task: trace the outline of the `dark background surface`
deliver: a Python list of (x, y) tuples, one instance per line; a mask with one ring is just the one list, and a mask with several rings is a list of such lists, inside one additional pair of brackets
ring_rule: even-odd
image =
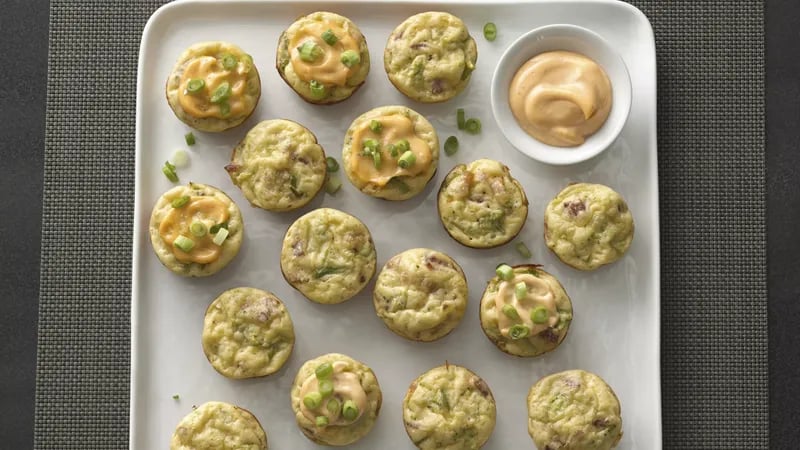
[[(33, 441), (33, 417), (42, 193), (48, 29), (48, 1), (3, 0), (0, 16), (0, 40), (4, 64), (0, 64), (0, 163), (0, 254), (4, 258), (0, 270), (0, 431), (1, 447), (11, 449), (31, 449)], [(800, 428), (795, 420), (800, 414), (800, 257), (800, 241), (795, 235), (800, 225), (800, 96), (800, 60), (797, 53), (800, 40), (800, 3), (795, 0), (766, 0), (767, 60), (767, 198), (770, 373), (770, 448), (783, 449), (798, 448)]]

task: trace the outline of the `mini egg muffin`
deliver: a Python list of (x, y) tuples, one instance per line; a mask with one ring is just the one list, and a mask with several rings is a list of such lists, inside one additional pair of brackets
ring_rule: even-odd
[(202, 344), (205, 355), (215, 370), (226, 377), (237, 379), (260, 377), (272, 374), (282, 367), (292, 352), (295, 338), (293, 324), (289, 314), (283, 303), (274, 294), (258, 289), (246, 287), (240, 287), (225, 291), (212, 302), (206, 311), (202, 336)]
[(378, 276), (373, 294), (373, 300), (376, 312), (390, 330), (401, 336), (411, 340), (427, 342), (439, 339), (451, 332), (460, 322), (465, 312), (468, 299), (467, 281), (461, 267), (448, 255), (431, 249), (415, 248), (403, 252), (394, 256), (387, 262)]
[(400, 24), (390, 35), (384, 51), (384, 68), (392, 84), (403, 94), (414, 100), (425, 103), (443, 102), (454, 97), (464, 90), (469, 82), (477, 60), (477, 45), (462, 20), (446, 12), (424, 12), (410, 17)]
[(539, 450), (556, 449), (605, 450), (614, 448), (618, 443), (622, 435), (622, 420), (620, 414), (620, 403), (613, 391), (598, 375), (581, 370), (569, 370), (547, 376), (536, 382), (530, 389), (527, 399), (528, 413), (528, 432)]
[(356, 118), (346, 132), (342, 156), (345, 173), (352, 184), (361, 191), (371, 196), (388, 200), (404, 200), (419, 194), (425, 187), (437, 170), (439, 157), (439, 141), (435, 129), (425, 117), (407, 107), (399, 106), (385, 106), (373, 109)]
[(447, 364), (432, 369), (421, 375), (411, 384), (403, 401), (403, 419), (406, 431), (414, 445), (423, 450), (445, 450), (479, 449), (486, 443), (494, 429), (496, 420), (496, 405), (492, 393), (484, 380), (466, 368), (451, 364)]
[(560, 282), (552, 275), (534, 265), (522, 265), (513, 267), (503, 264), (497, 268), (497, 275), (490, 280), (482, 296), (480, 306), (480, 323), (485, 334), (502, 352), (521, 357), (537, 356), (555, 349), (565, 339), (573, 317), (573, 313), (571, 301)]
[(360, 220), (344, 212), (329, 208), (321, 208), (310, 212), (296, 220), (288, 229), (283, 240), (280, 263), (282, 272), (286, 281), (310, 300), (321, 304), (333, 304), (340, 303), (352, 297), (362, 290), (373, 276), (376, 269), (376, 251), (370, 232)]
[(233, 200), (220, 190), (212, 186), (196, 183), (189, 183), (188, 185), (175, 187), (163, 194), (157, 201), (152, 212), (149, 225), (149, 234), (154, 251), (163, 265), (176, 274), (193, 277), (209, 276), (223, 269), (238, 254), (243, 238), (244, 226), (240, 210)]
[(261, 85), (259, 75), (251, 56), (234, 44), (216, 41), (198, 43), (191, 46), (180, 55), (166, 83), (166, 96), (169, 104), (176, 116), (186, 124), (198, 130), (212, 132), (220, 132), (238, 125), (245, 121), (255, 109), (261, 94)]
[(492, 248), (509, 242), (520, 232), (526, 221), (528, 210), (528, 201), (522, 186), (510, 174), (509, 168), (497, 161), (481, 158), (466, 165), (460, 164), (454, 167), (444, 180), (438, 194), (438, 212), (444, 227), (450, 236), (463, 245), (474, 248)]
[(343, 446), (351, 444), (368, 434), (378, 417), (382, 402), (382, 394), (378, 381), (373, 372), (368, 366), (343, 354), (331, 353), (306, 361), (296, 375), (291, 391), (291, 402), (297, 423), (302, 432), (312, 441), (318, 444), (334, 446)]
[(225, 168), (234, 184), (239, 187), (244, 195), (252, 205), (271, 211), (287, 211), (299, 208), (310, 202), (322, 188), (326, 179), (326, 156), (313, 133), (298, 123), (289, 120), (278, 119), (262, 121), (250, 130), (241, 142), (234, 148), (230, 163)]
[(558, 257), (563, 263), (580, 270), (589, 271), (614, 262), (621, 258), (629, 248), (634, 235), (634, 223), (632, 215), (625, 200), (616, 192), (605, 185), (585, 183), (578, 183), (567, 186), (549, 203), (545, 211), (544, 222), (544, 235), (546, 244)]
[(211, 401), (197, 407), (180, 421), (171, 439), (170, 450), (214, 450), (222, 448), (223, 442), (226, 448), (253, 450), (268, 450), (268, 443), (266, 433), (254, 415), (245, 409), (223, 402)]
[(279, 39), (276, 60), (276, 68), (283, 79), (302, 99), (314, 104), (333, 104), (349, 98), (366, 80), (370, 67), (370, 59), (366, 40), (356, 25), (346, 17), (330, 12), (319, 11), (299, 18), (284, 31)]

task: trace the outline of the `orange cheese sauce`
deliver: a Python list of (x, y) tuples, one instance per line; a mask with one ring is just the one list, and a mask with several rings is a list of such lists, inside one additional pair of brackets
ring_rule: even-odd
[[(547, 282), (530, 274), (515, 274), (512, 280), (500, 282), (496, 298), (496, 312), (498, 320), (498, 326), (502, 335), (508, 337), (510, 328), (517, 323), (527, 326), (530, 330), (529, 336), (533, 336), (558, 323), (558, 318), (554, 295)], [(547, 322), (540, 324), (534, 323), (531, 318), (531, 312), (538, 307), (543, 307), (547, 309), (549, 316)], [(520, 317), (519, 319), (511, 319), (502, 312), (503, 306), (507, 304), (515, 307)], [(515, 298), (515, 285), (521, 282), (525, 283), (527, 290), (527, 295), (521, 299)]]
[[(366, 412), (368, 405), (367, 395), (362, 386), (357, 374), (345, 371), (345, 363), (338, 361), (333, 363), (334, 372), (332, 378), (334, 388), (332, 396), (322, 400), (320, 407), (310, 411), (301, 400), (309, 393), (319, 391), (319, 382), (314, 373), (304, 381), (299, 394), (301, 401), (300, 405), (301, 411), (305, 417), (312, 421), (318, 416), (322, 415), (327, 417), (329, 421), (329, 426), (347, 425), (356, 421)], [(359, 416), (353, 421), (348, 421), (341, 416), (341, 411), (330, 412), (327, 408), (327, 401), (332, 398), (336, 398), (341, 405), (347, 400), (353, 401), (359, 409)]]
[[(214, 225), (228, 221), (229, 215), (227, 204), (213, 197), (201, 196), (193, 196), (185, 206), (178, 208), (174, 208), (168, 213), (159, 226), (159, 234), (164, 241), (172, 246), (172, 250), (177, 260), (183, 263), (192, 263), (207, 264), (213, 262), (219, 258), (221, 251), (221, 247), (213, 243), (213, 236), (210, 232), (201, 237), (196, 237), (190, 231), (190, 224), (196, 221), (202, 222), (208, 230)], [(195, 244), (191, 251), (187, 253), (174, 246), (174, 241), (180, 234), (193, 240)]]
[(608, 118), (612, 105), (612, 86), (604, 70), (594, 61), (580, 54), (564, 51), (553, 51), (539, 54), (521, 66), (513, 78), (509, 88), (509, 101), (512, 112), (519, 125), (530, 135), (545, 144), (561, 147), (572, 147), (582, 145), (586, 138), (598, 131)]
[[(291, 62), (294, 71), (301, 80), (308, 82), (314, 80), (328, 86), (345, 86), (350, 75), (358, 69), (360, 64), (356, 64), (349, 68), (341, 62), (341, 54), (349, 49), (360, 54), (359, 42), (360, 36), (352, 36), (339, 25), (326, 21), (305, 24), (292, 37), (289, 43)], [(323, 51), (322, 55), (312, 62), (303, 61), (300, 57), (297, 48), (309, 40), (317, 44)], [(327, 44), (321, 37), (322, 33), (330, 29), (339, 39), (334, 45)]]
[[(217, 58), (210, 56), (204, 56), (191, 60), (185, 67), (179, 83), (178, 100), (183, 110), (189, 115), (196, 118), (216, 118), (220, 119), (241, 116), (246, 108), (244, 97), (248, 73), (244, 65), (240, 63), (230, 70), (224, 69), (221, 63)], [(231, 89), (231, 94), (227, 102), (230, 107), (229, 113), (223, 116), (220, 105), (211, 103), (210, 99), (215, 90), (224, 82), (229, 82)], [(206, 85), (199, 93), (189, 93), (187, 89), (187, 83), (193, 79), (203, 79)]]
[[(382, 129), (380, 133), (373, 132), (369, 127), (371, 120), (367, 120), (353, 132), (351, 146), (351, 156), (349, 160), (350, 170), (360, 179), (381, 187), (387, 184), (391, 178), (398, 176), (413, 176), (423, 172), (430, 166), (432, 159), (432, 152), (427, 143), (416, 135), (412, 121), (408, 117), (401, 115), (390, 115), (374, 119), (382, 124)], [(409, 140), (410, 148), (416, 158), (416, 162), (406, 169), (399, 168), (397, 158), (392, 157), (386, 146), (394, 144), (403, 139)], [(381, 161), (380, 167), (376, 169), (372, 157), (362, 155), (363, 142), (368, 139), (374, 139), (380, 143)]]

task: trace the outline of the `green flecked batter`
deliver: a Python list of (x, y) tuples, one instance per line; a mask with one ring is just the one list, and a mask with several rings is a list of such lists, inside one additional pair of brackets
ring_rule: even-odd
[(496, 404), (489, 387), (482, 379), (466, 368), (451, 364), (446, 364), (432, 369), (418, 377), (412, 384), (407, 393), (403, 402), (403, 418), (406, 430), (414, 445), (423, 450), (473, 450), (481, 448), (489, 438), (494, 428), (496, 419)]
[(527, 401), (529, 418), (528, 427), (529, 433), (538, 449), (569, 450), (607, 450), (615, 447), (622, 436), (622, 424), (619, 401), (611, 388), (597, 375), (581, 370), (571, 370), (550, 375), (536, 382), (530, 389)]
[(455, 240), (464, 245), (476, 248), (489, 248), (498, 246), (508, 242), (520, 232), (526, 221), (528, 210), (528, 202), (522, 186), (512, 177), (508, 168), (498, 161), (481, 158), (466, 165), (461, 164), (454, 167), (443, 182), (438, 195), (438, 209), (441, 220), (446, 230)]
[(329, 208), (319, 208), (297, 219), (287, 230), (282, 246), (280, 263), (282, 272), (286, 280), (310, 300), (318, 303), (331, 304), (343, 302), (360, 292), (374, 275), (376, 268), (376, 250), (369, 231), (365, 225), (355, 217), (341, 211)]
[(291, 354), (294, 343), (294, 330), (292, 321), (283, 303), (271, 293), (253, 288), (241, 287), (227, 290), (213, 301), (206, 311), (202, 336), (202, 346), (209, 361), (220, 374), (230, 378), (247, 378), (265, 376), (273, 373), (282, 367)]
[(252, 205), (272, 211), (286, 211), (299, 208), (309, 203), (322, 188), (326, 179), (326, 156), (316, 138), (308, 129), (293, 121), (278, 119), (262, 121), (251, 129), (240, 143), (234, 149), (230, 164), (225, 167), (233, 183), (239, 187), (244, 195)]
[(408, 250), (392, 257), (385, 265), (378, 277), (373, 294), (373, 301), (377, 314), (392, 331), (408, 339), (423, 341), (432, 341), (447, 335), (458, 325), (466, 310), (468, 292), (466, 279), (460, 267), (453, 259), (443, 253), (430, 249), (419, 248)]
[(603, 265), (615, 262), (625, 254), (631, 244), (634, 234), (634, 221), (626, 202), (617, 192), (604, 185), (585, 183), (570, 184), (556, 196), (548, 205), (545, 212), (545, 240), (548, 247), (565, 263), (579, 270), (593, 270)]
[(461, 19), (445, 12), (424, 12), (408, 18), (393, 31), (387, 42), (384, 54), (384, 67), (391, 82), (399, 91), (412, 99), (426, 103), (440, 102), (445, 101), (459, 94), (468, 84), (477, 61), (477, 47), (466, 26)]
[(213, 401), (199, 406), (183, 418), (177, 426), (170, 443), (170, 450), (215, 450), (226, 448), (241, 450), (268, 450), (267, 436), (260, 424), (253, 414), (246, 410), (228, 403)]

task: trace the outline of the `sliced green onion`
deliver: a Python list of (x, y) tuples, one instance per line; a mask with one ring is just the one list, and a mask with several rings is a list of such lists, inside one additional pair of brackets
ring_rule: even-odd
[(326, 90), (325, 86), (321, 83), (315, 80), (311, 80), (309, 83), (311, 94), (314, 99), (323, 99), (326, 95)]
[(374, 151), (373, 153), (372, 151), (373, 164), (376, 169), (380, 169), (381, 164), (382, 160), (382, 156), (380, 151)]
[(410, 144), (408, 140), (404, 139), (401, 140), (395, 143), (395, 145), (397, 149), (401, 154), (409, 150), (410, 150)]
[(377, 134), (378, 134), (382, 131), (382, 127), (383, 127), (382, 123), (376, 120), (371, 120), (370, 124), (369, 125), (370, 130)]
[(298, 180), (296, 175), (292, 173), (290, 173), (290, 189), (293, 194), (298, 197), (302, 197), (303, 196), (303, 192), (302, 191), (298, 189)]
[(515, 284), (515, 294), (516, 298), (521, 300), (527, 296), (527, 287), (526, 283), (522, 282), (520, 282)]
[(515, 246), (516, 249), (521, 256), (525, 258), (531, 258), (532, 254), (528, 248), (524, 243), (520, 242), (518, 242)]
[(514, 340), (520, 339), (524, 338), (528, 336), (530, 332), (530, 330), (526, 325), (517, 324), (512, 326), (509, 330), (509, 337)]
[(296, 48), (298, 49), (300, 59), (306, 62), (313, 62), (323, 54), (323, 51), (314, 41), (308, 40)]
[(367, 156), (372, 154), (378, 151), (380, 145), (378, 141), (374, 139), (365, 139), (362, 143), (364, 155)]
[(320, 392), (310, 392), (303, 398), (303, 402), (306, 407), (311, 410), (318, 408), (321, 404), (322, 400), (322, 396)]
[(221, 222), (223, 223), (216, 224), (210, 227), (209, 233), (213, 234), (217, 234), (218, 233), (220, 229), (227, 229), (228, 227), (228, 222)]
[(531, 319), (534, 323), (538, 324), (542, 324), (548, 321), (549, 314), (548, 310), (544, 307), (541, 306), (534, 309), (531, 313)]
[(497, 28), (495, 24), (491, 22), (489, 22), (484, 25), (483, 32), (485, 39), (490, 42), (495, 40), (497, 36)]
[(182, 235), (180, 235), (173, 241), (173, 245), (182, 251), (188, 253), (194, 248), (195, 242), (191, 239)]
[(236, 67), (238, 61), (236, 57), (230, 54), (227, 54), (222, 57), (221, 61), (222, 65), (225, 70), (231, 70)]
[(231, 88), (229, 82), (223, 82), (215, 89), (210, 98), (210, 102), (215, 104), (225, 102), (230, 96), (231, 92)]
[(179, 179), (175, 171), (175, 166), (168, 162), (168, 161), (164, 163), (166, 164), (162, 167), (162, 173), (172, 182), (177, 182), (180, 180)]
[(321, 36), (322, 40), (331, 46), (338, 42), (338, 38), (333, 32), (330, 28), (321, 34)]
[(326, 427), (329, 423), (329, 419), (325, 416), (316, 416), (315, 421), (316, 426), (319, 427)]
[(182, 168), (187, 166), (189, 161), (188, 154), (185, 150), (179, 149), (172, 154), (171, 163), (176, 167)]
[(457, 137), (453, 136), (449, 136), (446, 140), (444, 144), (444, 151), (447, 156), (452, 156), (457, 152), (459, 147), (459, 143)]
[(388, 144), (387, 147), (386, 147), (390, 154), (393, 158), (397, 158), (399, 154), (399, 152), (396, 145), (394, 144)]
[(226, 228), (222, 228), (218, 230), (213, 239), (213, 243), (218, 246), (220, 246), (224, 243), (227, 238), (229, 234), (229, 230)]
[(337, 267), (329, 266), (323, 266), (315, 271), (314, 276), (316, 278), (321, 278), (327, 275), (337, 273), (341, 271), (341, 268)]
[(466, 121), (465, 116), (465, 110), (462, 108), (458, 108), (457, 111), (457, 126), (459, 130), (464, 130)]
[(342, 185), (341, 180), (337, 177), (331, 176), (326, 183), (325, 189), (327, 193), (332, 195), (339, 191)]
[(315, 370), (315, 374), (316, 378), (320, 380), (330, 378), (333, 373), (333, 367), (330, 363), (326, 362), (318, 366)]
[(195, 236), (199, 238), (204, 236), (207, 234), (208, 230), (205, 224), (198, 221), (194, 221), (190, 226), (190, 232)]
[(180, 398), (179, 394), (175, 394), (172, 396), (173, 400), (179, 400)]
[(187, 196), (182, 196), (172, 200), (171, 203), (172, 207), (177, 209), (182, 207), (189, 203), (191, 197)]
[(474, 135), (480, 133), (481, 129), (481, 123), (479, 119), (471, 118), (465, 121), (465, 130), (470, 134)]
[(193, 146), (196, 142), (195, 137), (191, 131), (184, 136), (185, 137), (185, 141), (188, 146)]
[(219, 105), (220, 107), (220, 113), (222, 117), (227, 117), (230, 113), (230, 107), (229, 103), (225, 102), (224, 102)]
[(338, 162), (335, 158), (331, 157), (326, 157), (326, 166), (327, 172), (332, 173), (336, 172), (339, 170), (339, 166)]
[(398, 167), (405, 169), (413, 165), (416, 161), (416, 157), (412, 151), (408, 150), (403, 153), (398, 160)]
[(505, 304), (502, 308), (502, 313), (511, 319), (516, 320), (520, 318), (519, 314), (517, 310), (514, 306), (507, 304)]
[(332, 395), (334, 388), (333, 381), (329, 379), (324, 379), (319, 381), (319, 392), (324, 399)]
[(357, 418), (359, 413), (359, 409), (355, 403), (351, 399), (344, 402), (342, 409), (342, 414), (345, 419), (349, 421), (353, 421)]
[(511, 280), (514, 277), (513, 268), (506, 264), (500, 264), (496, 269), (496, 275), (501, 279), (505, 281)]
[(200, 92), (205, 86), (205, 81), (202, 79), (190, 79), (187, 83), (186, 90), (190, 93), (194, 94)]
[(327, 402), (326, 408), (331, 414), (335, 414), (339, 412), (341, 407), (340, 403), (337, 399), (333, 398)]
[(361, 63), (361, 58), (358, 52), (351, 50), (346, 50), (341, 54), (340, 61), (343, 64), (347, 67), (350, 68), (357, 64)]

